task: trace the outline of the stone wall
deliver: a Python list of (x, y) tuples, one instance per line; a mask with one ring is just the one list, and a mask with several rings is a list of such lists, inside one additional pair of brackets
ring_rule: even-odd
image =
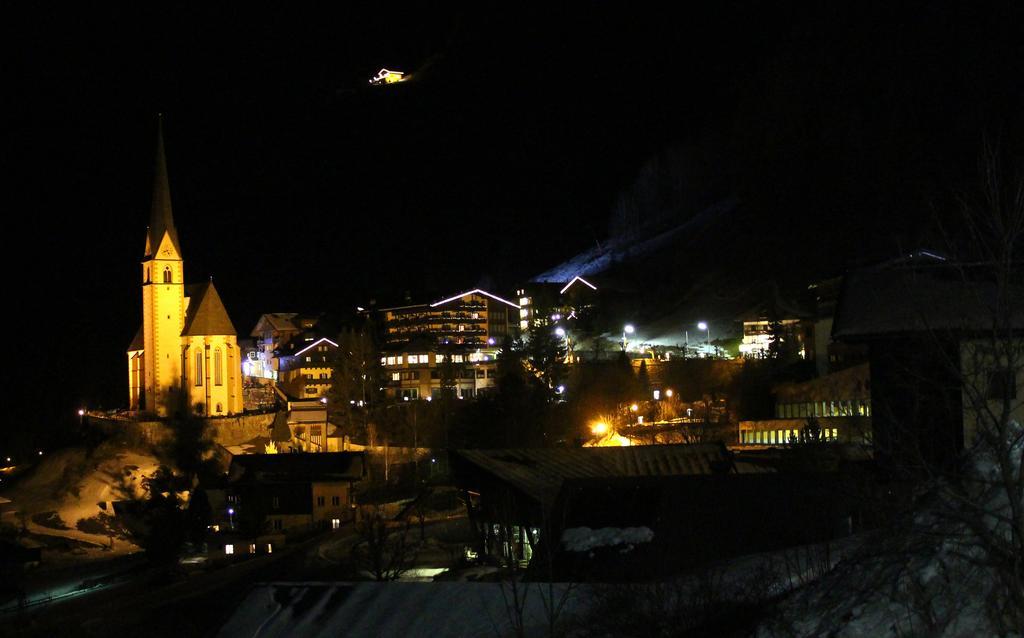
[[(210, 417), (205, 420), (211, 424), (215, 442), (223, 446), (237, 445), (261, 436), (268, 437), (276, 412), (226, 417)], [(169, 433), (166, 421), (140, 421), (129, 418), (90, 413), (86, 418), (90, 425), (108, 434), (125, 433), (129, 436), (151, 444), (156, 444), (166, 439)]]

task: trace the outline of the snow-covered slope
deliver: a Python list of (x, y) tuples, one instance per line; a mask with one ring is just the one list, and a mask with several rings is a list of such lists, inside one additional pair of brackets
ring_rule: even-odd
[[(112, 503), (142, 496), (141, 480), (155, 472), (159, 462), (151, 455), (141, 451), (105, 444), (90, 453), (85, 448), (71, 448), (60, 450), (43, 457), (37, 465), (13, 487), (4, 492), (3, 496), (11, 500), (19, 518), (24, 515), (27, 527), (32, 533), (71, 538), (104, 546), (109, 543), (109, 535), (104, 533), (102, 518), (113, 513)], [(127, 550), (126, 543), (119, 543), (120, 548)]]

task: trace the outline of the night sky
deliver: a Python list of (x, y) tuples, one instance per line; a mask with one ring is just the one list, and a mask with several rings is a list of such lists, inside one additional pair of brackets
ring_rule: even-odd
[[(937, 201), (970, 180), (983, 134), (991, 134), (1011, 151), (1020, 147), (1022, 16), (1013, 3), (829, 3), (706, 3), (669, 16), (651, 7), (597, 3), (566, 9), (505, 10), (495, 13), (362, 9), (333, 14), (171, 7), (161, 10), (5, 15), (13, 49), (5, 64), (5, 156), (8, 278), (14, 283), (5, 305), (15, 351), (8, 364), (8, 401), (16, 414), (0, 427), (45, 431), (80, 405), (116, 407), (126, 402), (124, 351), (141, 321), (139, 268), (148, 216), (157, 112), (163, 112), (172, 197), (189, 282), (213, 277), (239, 332), (246, 335), (263, 311), (344, 311), (370, 299), (449, 292), (485, 281), (504, 291), (605, 238), (614, 203), (649, 158), (670, 148), (685, 148), (697, 169), (683, 177), (695, 203), (735, 194), (753, 214), (778, 221), (774, 245), (813, 246), (817, 252), (856, 257), (864, 245), (905, 246), (925, 241)], [(385, 88), (368, 88), (367, 79), (383, 66), (413, 73), (414, 81)], [(757, 240), (738, 227), (721, 241), (725, 251), (745, 250)]]

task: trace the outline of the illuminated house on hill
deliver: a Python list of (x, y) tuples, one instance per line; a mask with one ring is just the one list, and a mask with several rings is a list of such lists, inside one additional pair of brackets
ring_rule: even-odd
[(405, 73), (384, 68), (382, 68), (376, 75), (369, 80), (369, 83), (373, 85), (380, 85), (397, 83), (407, 80), (408, 78)]
[[(451, 375), (449, 381), (459, 398), (469, 398), (494, 387), (496, 380), (496, 358), (503, 340), (513, 334), (515, 315), (520, 309), (519, 305), (484, 290), (474, 289), (429, 303), (393, 307), (380, 309), (383, 326), (383, 347), (381, 360), (388, 383), (386, 390), (389, 397), (409, 400), (433, 397), (440, 392), (445, 375)], [(450, 357), (450, 368), (446, 368), (445, 357)]]

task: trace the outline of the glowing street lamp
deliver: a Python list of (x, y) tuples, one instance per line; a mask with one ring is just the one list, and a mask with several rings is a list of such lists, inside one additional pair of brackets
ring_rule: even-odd
[(667, 389), (665, 392), (666, 397), (671, 398), (673, 395), (673, 390), (671, 389)]
[(609, 428), (608, 424), (602, 421), (592, 424), (591, 428), (591, 432), (595, 435), (603, 435), (607, 433)]
[(697, 324), (698, 330), (702, 330), (707, 332), (707, 344), (710, 345), (710, 331), (709, 326), (706, 322), (702, 321)]
[(563, 327), (557, 327), (555, 331), (556, 336), (561, 337), (565, 337), (566, 333)]
[(632, 335), (635, 331), (635, 327), (631, 324), (627, 324), (623, 326), (622, 347), (624, 352), (627, 348), (627, 335)]
[(232, 508), (227, 509), (229, 516), (229, 525), (231, 529), (234, 529), (233, 520), (233, 516), (235, 512), (236, 511)]

